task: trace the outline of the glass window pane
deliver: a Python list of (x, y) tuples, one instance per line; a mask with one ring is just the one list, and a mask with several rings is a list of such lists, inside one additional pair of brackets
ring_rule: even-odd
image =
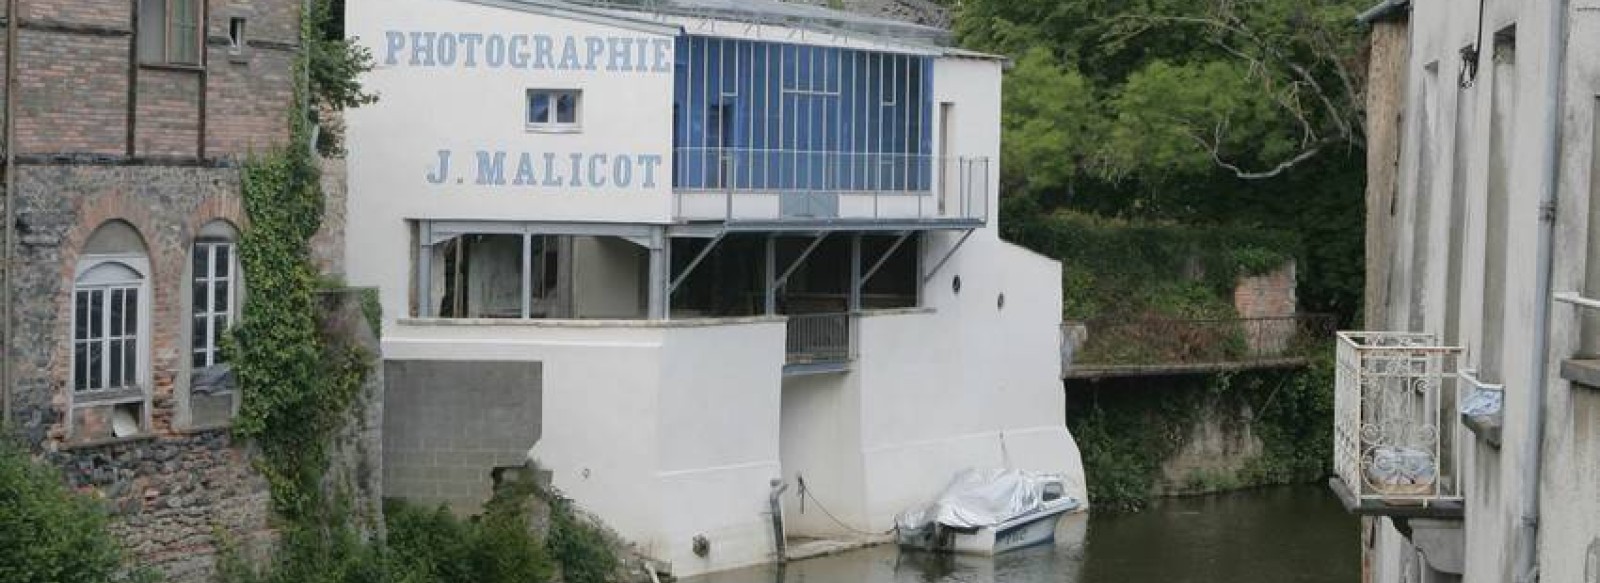
[(90, 292), (88, 322), (89, 320), (89, 329), (86, 338), (91, 339), (99, 339), (104, 337), (104, 290), (94, 290)]
[(124, 371), (123, 366), (124, 354), (121, 340), (113, 340), (109, 342), (109, 379), (108, 388), (118, 388), (124, 386)]
[(207, 324), (208, 318), (205, 316), (196, 316), (192, 319), (191, 338), (191, 348), (198, 351), (207, 348), (206, 342), (209, 337), (207, 329)]
[(541, 92), (530, 92), (530, 101), (528, 122), (534, 124), (550, 123), (550, 94)]
[(74, 314), (75, 322), (73, 338), (77, 340), (87, 339), (88, 335), (90, 316), (90, 310), (89, 306), (91, 301), (90, 293), (85, 291), (80, 291), (75, 294), (75, 305)]
[(123, 376), (126, 386), (138, 386), (137, 366), (138, 362), (138, 349), (139, 343), (137, 339), (130, 339), (124, 342)]
[(88, 358), (86, 359), (87, 375), (87, 390), (98, 390), (104, 388), (103, 378), (103, 367), (102, 356), (104, 345), (99, 342), (88, 343)]
[(198, 314), (204, 313), (208, 310), (211, 303), (208, 292), (210, 288), (209, 281), (198, 281), (193, 283), (192, 290), (191, 305), (193, 313)]
[(138, 48), (140, 60), (149, 63), (161, 62), (165, 60), (166, 32), (166, 0), (139, 0), (139, 13)]
[(194, 250), (192, 260), (192, 277), (197, 280), (206, 278), (209, 274), (209, 267), (210, 245), (204, 244), (198, 244)]
[(196, 369), (204, 368), (210, 365), (207, 359), (208, 353), (203, 350), (198, 350), (193, 353), (192, 362), (192, 367)]
[(124, 322), (123, 318), (124, 314), (124, 290), (118, 289), (112, 289), (110, 293), (109, 309), (110, 313), (109, 318), (110, 325), (109, 336), (114, 337), (123, 336)]
[(74, 343), (73, 368), (74, 372), (73, 381), (74, 390), (81, 391), (87, 389), (87, 344), (81, 343)]
[(229, 311), (231, 303), (230, 298), (230, 285), (228, 280), (220, 280), (215, 283), (215, 290), (213, 294), (213, 312), (224, 313)]
[(576, 113), (578, 97), (576, 93), (560, 93), (557, 99), (557, 122), (563, 124), (577, 124)]
[(225, 318), (221, 316), (216, 316), (213, 321), (213, 325), (211, 331), (211, 342), (210, 347), (217, 350), (222, 344), (222, 340), (226, 330), (226, 323)]
[(232, 256), (231, 250), (231, 245), (219, 244), (216, 248), (214, 264), (214, 272), (217, 277), (225, 278), (230, 276)]
[(130, 336), (136, 336), (139, 332), (138, 323), (139, 325), (139, 294), (137, 289), (130, 289), (126, 290), (127, 303), (125, 311), (125, 326), (126, 334)]

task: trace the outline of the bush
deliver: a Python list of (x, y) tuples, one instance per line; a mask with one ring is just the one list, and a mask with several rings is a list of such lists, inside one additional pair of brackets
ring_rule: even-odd
[(0, 443), (0, 550), (0, 583), (97, 583), (117, 580), (121, 567), (121, 549), (107, 532), (105, 514), (94, 501), (65, 490), (60, 473), (56, 469), (33, 462), (18, 448), (8, 443)]
[(526, 497), (516, 501), (503, 501), (498, 498), (487, 506), (485, 514), (471, 521), (459, 520), (444, 506), (431, 510), (394, 500), (384, 503), (389, 547), (393, 555), (405, 563), (406, 569), (425, 581), (443, 583), (542, 583), (551, 579), (554, 567), (546, 547), (529, 529)]

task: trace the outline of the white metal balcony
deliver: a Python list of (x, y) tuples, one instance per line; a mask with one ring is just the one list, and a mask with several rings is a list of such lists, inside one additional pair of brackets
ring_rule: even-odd
[(1334, 445), (1335, 488), (1352, 511), (1365, 514), (1425, 514), (1426, 508), (1458, 511), (1462, 500), (1461, 463), (1462, 434), (1454, 405), (1459, 402), (1456, 363), (1462, 349), (1442, 345), (1436, 335), (1416, 333), (1341, 332), (1338, 340), (1335, 396)]

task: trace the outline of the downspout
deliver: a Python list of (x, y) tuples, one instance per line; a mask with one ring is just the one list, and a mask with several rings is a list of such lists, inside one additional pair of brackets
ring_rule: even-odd
[(9, 423), (12, 417), (12, 399), (14, 372), (14, 320), (13, 292), (16, 275), (14, 260), (16, 231), (15, 128), (16, 79), (20, 0), (7, 0), (7, 29), (5, 74), (4, 125), (5, 221), (3, 231), (5, 235), (3, 258), (5, 277), (0, 289), (0, 347), (0, 409), (0, 426)]
[(1551, 8), (1545, 61), (1550, 69), (1545, 76), (1540, 160), (1544, 162), (1539, 179), (1537, 264), (1531, 381), (1529, 387), (1530, 401), (1526, 411), (1527, 432), (1523, 441), (1521, 483), (1522, 500), (1518, 526), (1518, 543), (1514, 575), (1516, 583), (1535, 583), (1538, 579), (1538, 543), (1540, 512), (1540, 483), (1543, 434), (1545, 422), (1545, 395), (1550, 354), (1549, 327), (1552, 293), (1555, 218), (1558, 199), (1559, 158), (1561, 133), (1559, 121), (1562, 115), (1568, 0), (1557, 0)]

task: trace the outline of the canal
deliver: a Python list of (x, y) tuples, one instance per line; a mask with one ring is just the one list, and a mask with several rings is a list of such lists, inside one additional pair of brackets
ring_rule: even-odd
[(686, 580), (690, 583), (1307, 583), (1355, 583), (1359, 581), (1359, 532), (1357, 519), (1347, 514), (1324, 486), (1305, 485), (1190, 498), (1159, 500), (1144, 512), (1129, 514), (1100, 513), (1089, 518), (1069, 516), (1058, 529), (1056, 545), (1025, 549), (994, 558), (930, 555), (886, 546), (793, 563), (782, 569), (772, 566), (728, 572)]

